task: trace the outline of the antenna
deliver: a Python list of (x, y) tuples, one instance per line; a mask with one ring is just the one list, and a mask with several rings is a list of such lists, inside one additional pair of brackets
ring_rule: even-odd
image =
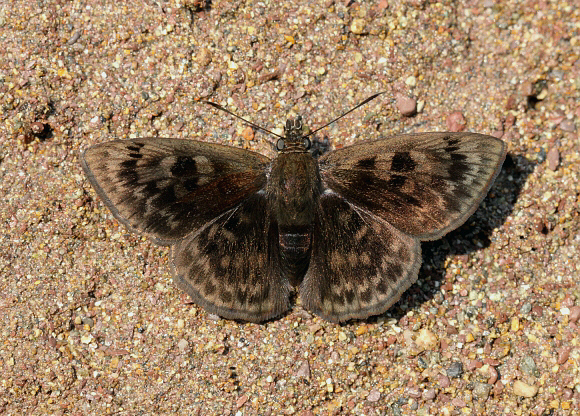
[[(255, 128), (261, 130), (274, 136), (280, 139), (286, 139), (286, 138), (275, 133), (254, 123), (249, 121), (218, 104), (209, 101), (201, 100), (201, 102), (205, 103), (219, 110), (223, 111), (236, 118), (241, 120)], [(302, 137), (305, 138), (311, 136), (317, 132), (333, 123), (347, 115), (380, 95), (385, 93), (385, 91), (376, 93), (369, 97), (364, 100), (354, 107), (333, 120)]]
[(357, 105), (353, 108), (344, 113), (343, 114), (324, 125), (311, 132), (305, 136), (303, 137), (308, 137), (335, 122), (348, 114), (362, 106), (385, 92), (384, 91), (375, 94), (369, 97)]
[(252, 122), (249, 121), (225, 108), (218, 104), (208, 101), (202, 100), (202, 102), (207, 104), (215, 108), (223, 111), (229, 114), (234, 117), (239, 119), (252, 126), (258, 129), (277, 137), (281, 139), (284, 139), (284, 137), (277, 134)]

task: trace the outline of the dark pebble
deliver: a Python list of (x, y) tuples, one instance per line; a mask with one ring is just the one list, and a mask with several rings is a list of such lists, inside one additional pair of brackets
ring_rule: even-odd
[(463, 364), (458, 361), (453, 363), (447, 368), (446, 373), (448, 377), (452, 378), (456, 378), (460, 377), (463, 373)]

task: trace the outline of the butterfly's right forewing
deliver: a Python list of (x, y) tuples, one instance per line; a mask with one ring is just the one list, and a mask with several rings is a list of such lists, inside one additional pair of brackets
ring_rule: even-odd
[(495, 137), (473, 133), (437, 133), (406, 134), (354, 145), (328, 153), (320, 158), (320, 172), (324, 184), (351, 203), (380, 217), (401, 231), (422, 240), (433, 240), (460, 226), (472, 214), (483, 199), (500, 170), (506, 154), (506, 144)]
[(134, 232), (144, 233), (160, 244), (172, 244), (241, 202), (264, 187), (266, 180), (265, 168), (270, 161), (267, 157), (243, 149), (189, 140), (153, 138), (149, 139), (119, 140), (96, 145), (86, 150), (81, 156), (81, 164), (90, 182), (116, 218)]

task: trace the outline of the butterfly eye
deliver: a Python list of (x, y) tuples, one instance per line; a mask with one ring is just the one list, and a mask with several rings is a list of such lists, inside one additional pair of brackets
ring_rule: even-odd
[(303, 147), (306, 149), (304, 150), (309, 150), (311, 147), (311, 142), (309, 138), (305, 137), (304, 139), (303, 137)]
[(283, 139), (279, 139), (276, 144), (276, 147), (279, 152), (285, 148), (285, 143)]
[(294, 123), (294, 128), (299, 131), (302, 130), (302, 117), (299, 115), (298, 115), (295, 120)]

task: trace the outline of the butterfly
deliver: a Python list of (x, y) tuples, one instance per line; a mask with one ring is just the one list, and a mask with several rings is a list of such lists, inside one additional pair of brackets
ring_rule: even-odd
[(91, 185), (115, 217), (130, 230), (150, 237), (155, 243), (171, 246), (171, 267), (175, 284), (210, 313), (229, 319), (260, 322), (276, 317), (290, 309), (293, 295), (298, 294), (304, 308), (332, 322), (362, 319), (385, 312), (416, 281), (421, 263), (421, 241), (437, 239), (464, 223), (484, 198), (500, 170), (506, 155), (506, 144), (499, 139), (483, 134), (438, 132), (396, 135), (335, 150), (316, 158), (310, 152), (311, 140), (303, 134), (302, 118), (288, 119), (276, 145), (277, 155), (273, 160), (249, 150), (198, 141), (167, 138), (148, 138), (112, 141), (90, 147), (81, 153), (81, 164)]

